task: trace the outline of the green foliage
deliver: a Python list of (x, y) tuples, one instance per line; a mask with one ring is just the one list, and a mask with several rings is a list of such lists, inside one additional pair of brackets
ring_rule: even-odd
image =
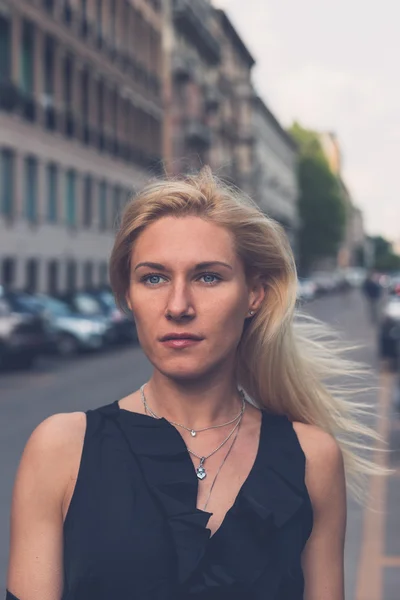
[(394, 253), (392, 244), (381, 236), (376, 236), (370, 238), (374, 248), (374, 268), (379, 271), (383, 272), (387, 272), (400, 270), (400, 256)]
[(331, 171), (323, 153), (318, 137), (314, 132), (302, 128), (299, 124), (295, 123), (290, 130), (299, 147), (298, 177), (300, 190), (299, 209), (301, 224), (299, 235), (299, 260), (301, 270), (305, 272), (311, 268), (316, 259), (335, 256), (343, 239), (346, 217), (345, 205), (338, 180)]

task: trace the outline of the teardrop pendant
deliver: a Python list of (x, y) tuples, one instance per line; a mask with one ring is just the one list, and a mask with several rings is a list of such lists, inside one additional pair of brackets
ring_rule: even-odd
[(200, 463), (196, 470), (196, 473), (199, 480), (203, 480), (206, 476), (207, 474), (203, 466), (203, 465), (205, 461), (205, 457), (201, 458)]

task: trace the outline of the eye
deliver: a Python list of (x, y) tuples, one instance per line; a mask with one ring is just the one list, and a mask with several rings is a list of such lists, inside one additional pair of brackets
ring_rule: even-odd
[(205, 273), (200, 276), (199, 279), (201, 279), (208, 285), (212, 285), (218, 283), (222, 279), (219, 275), (212, 273)]
[(161, 283), (161, 280), (165, 280), (165, 278), (160, 275), (156, 274), (150, 274), (143, 277), (142, 277), (141, 281), (148, 285), (153, 286), (157, 285)]

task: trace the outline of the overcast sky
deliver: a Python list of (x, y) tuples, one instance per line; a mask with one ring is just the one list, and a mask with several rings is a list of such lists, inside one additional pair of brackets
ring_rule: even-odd
[(343, 176), (352, 194), (354, 201), (364, 212), (366, 229), (371, 234), (382, 234), (394, 240), (400, 240), (400, 6), (399, 0), (381, 0), (375, 3), (362, 0), (219, 0), (215, 0), (214, 5), (224, 8), (258, 63), (254, 73), (254, 81), (259, 92), (283, 125), (290, 125), (295, 118), (308, 128), (334, 131), (338, 135), (343, 157)]

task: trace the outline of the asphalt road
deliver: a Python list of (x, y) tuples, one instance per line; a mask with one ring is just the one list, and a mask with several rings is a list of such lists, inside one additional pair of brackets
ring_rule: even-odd
[[(400, 421), (391, 409), (391, 376), (381, 370), (376, 354), (375, 331), (368, 321), (367, 312), (357, 291), (347, 295), (323, 298), (307, 306), (307, 311), (339, 328), (343, 333), (344, 340), (363, 346), (353, 352), (353, 356), (370, 366), (367, 385), (376, 387), (375, 391), (367, 392), (364, 399), (371, 400), (380, 416), (375, 423), (381, 434), (389, 441), (391, 452), (377, 454), (379, 460), (397, 470), (388, 477), (370, 478), (368, 506), (359, 505), (349, 497), (348, 525), (346, 548), (346, 600), (400, 600)], [(9, 513), (13, 481), (23, 447), (30, 434), (37, 424), (51, 414), (94, 408), (118, 399), (137, 388), (150, 376), (151, 367), (138, 347), (105, 352), (100, 355), (82, 357), (66, 362), (47, 360), (40, 363), (32, 372), (0, 374), (0, 468), (2, 484), (0, 490), (0, 592), (5, 586), (8, 555)]]

